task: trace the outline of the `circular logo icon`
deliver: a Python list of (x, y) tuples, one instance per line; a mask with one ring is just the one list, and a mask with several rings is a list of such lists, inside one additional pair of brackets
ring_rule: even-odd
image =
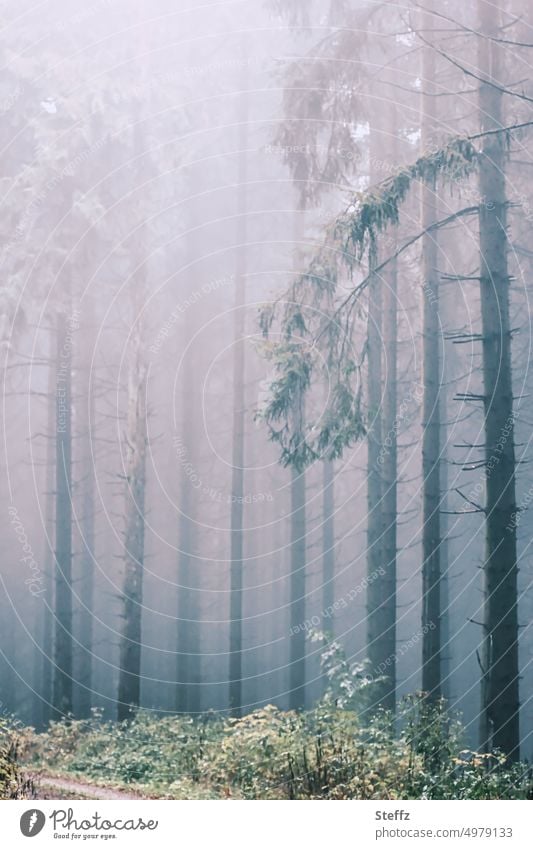
[(33, 837), (40, 833), (44, 826), (46, 821), (45, 813), (37, 809), (31, 809), (22, 814), (20, 821), (20, 828), (23, 835), (27, 837)]

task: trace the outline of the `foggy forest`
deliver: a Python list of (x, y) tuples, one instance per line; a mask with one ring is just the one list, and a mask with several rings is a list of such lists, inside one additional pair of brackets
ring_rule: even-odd
[(533, 6), (525, 0), (386, 0), (93, 0), (86, 2), (7, 0), (1, 4), (0, 132), (2, 149), (0, 327), (1, 371), (0, 796), (5, 799), (90, 797), (109, 786), (149, 799), (533, 799), (532, 460), (533, 378), (531, 371), (533, 262)]

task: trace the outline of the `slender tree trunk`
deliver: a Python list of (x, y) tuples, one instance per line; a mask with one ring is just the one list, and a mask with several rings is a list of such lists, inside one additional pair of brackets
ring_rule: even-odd
[[(450, 523), (446, 512), (449, 508), (449, 474), (450, 450), (448, 444), (449, 431), (448, 414), (450, 407), (450, 387), (458, 374), (455, 350), (455, 345), (450, 345), (443, 360), (443, 378), (445, 385), (441, 390), (439, 410), (441, 422), (440, 438), (441, 444), (440, 482), (441, 490), (441, 536), (440, 557), (441, 579), (440, 604), (441, 608), (441, 693), (449, 707), (452, 700), (452, 664), (450, 592), (450, 548), (448, 538)], [(443, 297), (440, 301), (441, 326), (444, 332), (449, 328), (452, 317), (447, 299)], [(444, 232), (441, 237), (446, 243), (439, 246), (440, 258), (443, 269), (453, 274), (453, 268), (449, 269), (445, 258), (453, 252), (448, 250), (448, 240)], [(440, 219), (442, 213), (439, 207), (438, 214)]]
[(16, 713), (19, 705), (19, 681), (16, 671), (18, 666), (17, 647), (17, 642), (15, 638), (16, 619), (9, 609), (2, 617), (0, 633), (1, 637), (2, 651), (1, 659), (3, 672), (0, 683), (1, 683), (3, 697), (3, 707), (10, 713)]
[(327, 611), (327, 616), (324, 620), (323, 625), (325, 630), (333, 633), (332, 611), (334, 602), (335, 549), (335, 520), (334, 515), (335, 511), (334, 500), (335, 487), (334, 464), (331, 460), (324, 460), (322, 466), (323, 506), (322, 560), (322, 607), (323, 613)]
[(40, 595), (36, 594), (33, 599), (33, 636), (34, 644), (32, 650), (32, 689), (31, 721), (34, 726), (39, 726), (42, 712), (42, 638), (44, 631), (44, 619), (46, 611), (44, 598)]
[(80, 598), (79, 621), (79, 636), (80, 648), (78, 679), (79, 684), (78, 707), (80, 717), (89, 717), (92, 705), (93, 614), (94, 596), (95, 516), (95, 487), (93, 430), (94, 416), (94, 395), (92, 391), (89, 355), (92, 347), (93, 315), (92, 309), (89, 305), (85, 311), (84, 318), (88, 326), (86, 337), (87, 360), (80, 365), (80, 422), (83, 430), (80, 435), (82, 444), (81, 520), (81, 546), (79, 594)]
[[(191, 480), (182, 467), (180, 476), (179, 517), (178, 590), (177, 653), (177, 688), (176, 692), (178, 713), (197, 713), (201, 710), (199, 685), (200, 647), (197, 563), (195, 552), (194, 498)], [(194, 374), (191, 357), (184, 367), (182, 386), (182, 425), (181, 440), (186, 452), (186, 459), (194, 465), (195, 415), (194, 400)], [(191, 334), (186, 330), (185, 341), (185, 349), (189, 349)], [(188, 321), (187, 328), (191, 328)]]
[[(140, 705), (142, 640), (142, 619), (144, 563), (146, 463), (147, 431), (147, 367), (144, 348), (141, 299), (147, 291), (145, 250), (147, 235), (146, 227), (142, 227), (140, 237), (133, 249), (134, 262), (139, 270), (133, 282), (132, 302), (134, 327), (132, 332), (128, 379), (127, 421), (125, 438), (126, 466), (124, 565), (122, 628), (119, 650), (119, 669), (117, 703), (118, 721), (130, 718), (133, 710)], [(144, 53), (150, 55), (144, 19), (145, 7), (143, 0), (136, 0), (136, 16), (139, 27), (140, 43), (139, 47), (142, 81), (147, 82), (147, 67)], [(145, 148), (140, 113), (133, 132), (133, 153), (140, 158)]]
[[(382, 277), (374, 274), (369, 287), (367, 342), (368, 393), (367, 490), (367, 650), (371, 676), (384, 678), (375, 685), (373, 706), (385, 705), (391, 684), (385, 676), (391, 661), (388, 651), (385, 616), (386, 585), (384, 580), (383, 567), (384, 552), (383, 547), (382, 458), (381, 444), (382, 431)], [(377, 266), (376, 246), (371, 244), (369, 259), (370, 271)]]
[[(519, 695), (516, 528), (512, 518), (516, 508), (515, 482), (514, 420), (511, 363), (511, 337), (509, 319), (509, 281), (506, 232), (505, 133), (485, 136), (480, 161), (479, 180), (481, 203), (479, 212), (481, 277), (480, 286), (481, 301), (485, 428), (486, 486), (486, 553), (484, 569), (485, 595), (482, 671), (481, 744), (485, 750), (500, 749), (511, 759), (519, 758)], [(497, 9), (486, 0), (477, 0), (480, 32), (478, 66), (483, 79), (479, 89), (479, 112), (482, 131), (500, 128), (503, 124), (502, 83)]]
[(53, 696), (54, 717), (59, 718), (72, 713), (72, 509), (71, 404), (72, 340), (72, 318), (64, 311), (59, 311), (57, 318), (57, 349), (56, 372), (56, 423), (55, 432), (56, 454), (56, 481), (55, 518), (56, 522), (54, 669)]
[(55, 425), (55, 386), (54, 349), (55, 341), (53, 332), (51, 332), (48, 372), (48, 395), (47, 399), (48, 409), (46, 462), (45, 529), (46, 538), (43, 550), (43, 572), (46, 591), (40, 599), (42, 606), (40, 654), (40, 693), (41, 699), (40, 716), (42, 728), (47, 726), (51, 716), (53, 672), (53, 655), (54, 565), (53, 537), (54, 533), (54, 500), (55, 462), (53, 437)]
[[(179, 713), (198, 714), (201, 710), (201, 651), (200, 596), (201, 584), (199, 567), (201, 562), (196, 554), (198, 542), (196, 527), (197, 509), (197, 491), (187, 471), (186, 464), (196, 467), (197, 420), (195, 363), (198, 353), (195, 345), (196, 313), (192, 305), (187, 312), (182, 327), (181, 427), (180, 441), (183, 453), (180, 464), (179, 491), (178, 605), (177, 610), (176, 706)], [(194, 199), (190, 206), (189, 236), (187, 240), (188, 262), (192, 284), (191, 293), (199, 283), (194, 271), (198, 256), (195, 235), (199, 222)], [(188, 195), (194, 198), (194, 186), (191, 180)]]
[(246, 149), (248, 144), (248, 94), (242, 91), (239, 121), (238, 203), (237, 218), (237, 264), (235, 280), (233, 386), (232, 458), (231, 509), (230, 524), (230, 590), (229, 703), (231, 716), (240, 716), (242, 712), (242, 688), (243, 662), (242, 658), (243, 608), (243, 529), (244, 507), (244, 453), (245, 431), (245, 296), (247, 221), (247, 184), (248, 174)]
[(127, 453), (127, 476), (126, 485), (124, 575), (123, 600), (123, 626), (120, 647), (117, 719), (122, 720), (131, 717), (131, 708), (140, 705), (141, 645), (141, 630), (142, 618), (145, 520), (144, 509), (146, 474), (145, 466), (147, 437), (146, 382), (146, 368), (141, 351), (140, 332), (138, 329), (130, 368), (128, 392), (128, 415), (126, 439)]
[(384, 377), (382, 419), (382, 443), (381, 456), (383, 539), (382, 547), (383, 553), (382, 567), (385, 573), (382, 580), (383, 590), (383, 654), (390, 659), (387, 669), (387, 688), (382, 702), (382, 706), (394, 713), (396, 706), (396, 642), (397, 572), (396, 564), (397, 552), (397, 436), (396, 427), (397, 403), (397, 264), (393, 261), (386, 275), (383, 288), (383, 340), (386, 371)]
[(289, 668), (289, 708), (295, 710), (305, 709), (306, 644), (305, 639), (306, 635), (304, 627), (305, 618), (306, 566), (306, 486), (305, 473), (292, 468), (291, 495), (291, 541), (290, 602), (290, 645)]
[[(440, 360), (438, 247), (436, 231), (423, 236), (423, 280), (422, 291), (423, 313), (423, 384), (424, 388), (422, 434), (423, 515), (422, 546), (422, 689), (431, 701), (439, 699), (441, 692), (441, 619), (440, 510), (441, 489), (440, 482)], [(435, 118), (435, 51), (430, 47), (424, 47), (422, 57), (422, 101), (421, 136), (422, 152), (426, 151), (434, 140)], [(437, 188), (435, 178), (429, 178), (421, 186), (421, 216), (423, 230), (437, 221)], [(432, 17), (425, 13), (422, 24), (433, 26)]]
[[(333, 616), (334, 600), (335, 550), (334, 486), (334, 463), (327, 459), (322, 462), (322, 485), (323, 489), (322, 498), (323, 519), (322, 536), (322, 628), (323, 632), (333, 639), (335, 635), (335, 624)], [(329, 683), (325, 673), (322, 677), (322, 691), (326, 691)]]
[[(451, 656), (450, 633), (450, 587), (449, 564), (448, 523), (447, 515), (441, 515), (441, 534), (440, 557), (441, 576), (440, 587), (441, 627), (440, 631), (441, 645), (440, 665), (441, 669), (441, 695), (449, 705), (451, 699)], [(447, 496), (448, 486), (447, 454), (441, 449), (442, 453), (440, 481), (441, 487), (441, 510), (446, 511), (448, 502)], [(442, 422), (447, 414), (446, 398), (441, 394), (440, 407), (440, 416)], [(445, 446), (447, 441), (447, 425), (441, 424), (441, 446)]]
[[(295, 710), (305, 709), (306, 683), (306, 634), (304, 626), (305, 619), (306, 565), (306, 477), (305, 472), (291, 467), (291, 509), (290, 552), (291, 562), (289, 588), (290, 598), (289, 663), (289, 708)], [(294, 233), (294, 270), (298, 270), (301, 253), (300, 245), (304, 227), (304, 210), (295, 209), (293, 227)], [(293, 413), (294, 417), (295, 432), (302, 433), (305, 415), (303, 398), (297, 400)]]

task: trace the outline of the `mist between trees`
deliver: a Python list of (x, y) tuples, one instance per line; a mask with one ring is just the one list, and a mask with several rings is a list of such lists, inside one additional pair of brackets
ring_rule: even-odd
[(99, 2), (77, 12), (58, 0), (49, 20), (30, 3), (6, 4), (0, 106), (3, 159), (0, 324), (3, 386), (2, 487), (1, 708), (41, 731), (62, 718), (133, 721), (140, 707), (162, 716), (242, 718), (269, 705), (303, 714), (323, 704), (342, 706), (334, 689), (339, 673), (371, 689), (364, 705), (349, 704), (363, 722), (387, 715), (396, 734), (406, 723), (393, 720), (403, 699), (419, 692), (424, 711), (445, 708), (462, 719), (465, 746), (510, 765), (533, 755), (531, 472), (532, 375), (530, 370), (533, 171), (532, 9), (524, 0), (402, 3), (247, 0), (195, 8), (168, 0)]

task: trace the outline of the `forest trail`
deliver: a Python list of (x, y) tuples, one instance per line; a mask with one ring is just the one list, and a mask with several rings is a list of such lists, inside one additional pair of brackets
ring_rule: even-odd
[(40, 799), (84, 799), (107, 800), (137, 800), (143, 797), (131, 792), (84, 783), (80, 781), (58, 777), (46, 774), (40, 774), (33, 777), (35, 789), (35, 798)]

